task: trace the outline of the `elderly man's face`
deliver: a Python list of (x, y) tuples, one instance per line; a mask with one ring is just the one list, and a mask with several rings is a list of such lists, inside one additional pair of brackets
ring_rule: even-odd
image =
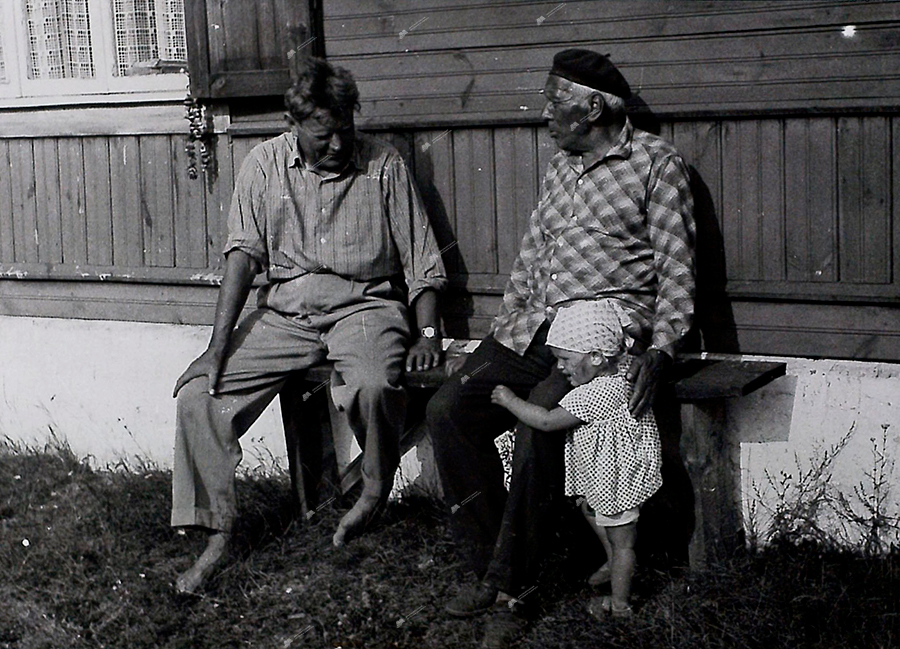
[(575, 88), (570, 81), (555, 75), (549, 75), (543, 93), (547, 101), (541, 117), (547, 120), (549, 133), (561, 150), (573, 153), (583, 153), (593, 148), (587, 137), (592, 124), (588, 119), (590, 112), (589, 98)]
[(326, 111), (318, 110), (309, 117), (300, 122), (288, 117), (292, 132), (295, 136), (302, 151), (306, 162), (309, 167), (326, 171), (335, 172), (342, 170), (352, 154), (354, 145), (354, 126), (352, 115), (348, 120), (340, 121)]

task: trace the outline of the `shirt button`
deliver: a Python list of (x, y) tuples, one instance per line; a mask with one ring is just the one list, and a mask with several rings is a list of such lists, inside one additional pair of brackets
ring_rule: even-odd
[(321, 210), (322, 215), (327, 213), (327, 209), (323, 207)]
[(557, 273), (553, 273), (552, 275), (551, 273), (551, 279), (555, 281), (557, 279), (558, 275)]
[(584, 181), (583, 177), (581, 180), (580, 178), (577, 182), (578, 185), (583, 185)]
[(320, 240), (320, 243), (325, 244), (326, 242), (326, 238), (322, 237)]

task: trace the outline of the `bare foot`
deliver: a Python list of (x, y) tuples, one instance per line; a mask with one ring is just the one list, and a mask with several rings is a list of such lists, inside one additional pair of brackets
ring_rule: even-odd
[(223, 532), (214, 532), (209, 535), (207, 546), (202, 554), (191, 567), (177, 578), (175, 587), (178, 594), (194, 594), (206, 581), (224, 561), (227, 555), (230, 543), (230, 535)]
[(592, 586), (597, 586), (611, 581), (611, 575), (609, 563), (607, 562), (591, 575), (588, 579), (588, 584)]
[(335, 547), (340, 547), (351, 538), (360, 532), (380, 514), (387, 499), (379, 496), (363, 494), (347, 514), (343, 516), (333, 537), (332, 542)]

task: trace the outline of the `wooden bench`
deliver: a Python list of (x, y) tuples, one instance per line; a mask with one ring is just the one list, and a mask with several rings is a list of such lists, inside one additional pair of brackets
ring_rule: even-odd
[[(747, 395), (786, 373), (786, 363), (707, 358), (698, 356), (679, 359), (672, 368), (671, 375), (675, 397), (681, 405), (681, 453), (692, 482), (695, 496), (695, 527), (689, 551), (691, 568), (697, 568), (730, 555), (741, 542), (740, 489), (740, 443), (730, 436), (725, 424), (725, 405), (727, 400)], [(308, 517), (314, 512), (323, 486), (331, 489), (332, 495), (346, 493), (360, 481), (361, 454), (344, 466), (338, 466), (335, 456), (348, 450), (352, 436), (344, 416), (331, 404), (329, 385), (333, 377), (330, 364), (311, 368), (304, 376), (291, 379), (280, 395), (291, 481), (300, 513)], [(405, 383), (411, 394), (406, 433), (401, 440), (401, 456), (416, 445), (424, 433), (424, 408), (427, 399), (445, 380), (444, 366), (429, 370), (406, 373)], [(330, 439), (334, 446), (322, 444)]]

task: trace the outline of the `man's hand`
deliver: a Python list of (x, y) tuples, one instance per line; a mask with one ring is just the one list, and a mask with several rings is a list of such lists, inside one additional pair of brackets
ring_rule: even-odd
[(627, 378), (633, 385), (633, 391), (629, 403), (629, 410), (635, 418), (641, 417), (653, 404), (658, 387), (670, 365), (672, 360), (666, 353), (656, 349), (651, 349), (641, 355), (635, 356), (628, 371)]
[(407, 355), (406, 368), (406, 372), (417, 370), (427, 370), (440, 365), (441, 355), (441, 342), (439, 338), (428, 339), (421, 336), (411, 347)]
[(193, 361), (176, 382), (172, 397), (176, 397), (181, 388), (191, 380), (199, 377), (208, 376), (208, 391), (210, 395), (216, 394), (217, 384), (222, 371), (222, 353), (211, 348), (206, 350), (203, 354)]

